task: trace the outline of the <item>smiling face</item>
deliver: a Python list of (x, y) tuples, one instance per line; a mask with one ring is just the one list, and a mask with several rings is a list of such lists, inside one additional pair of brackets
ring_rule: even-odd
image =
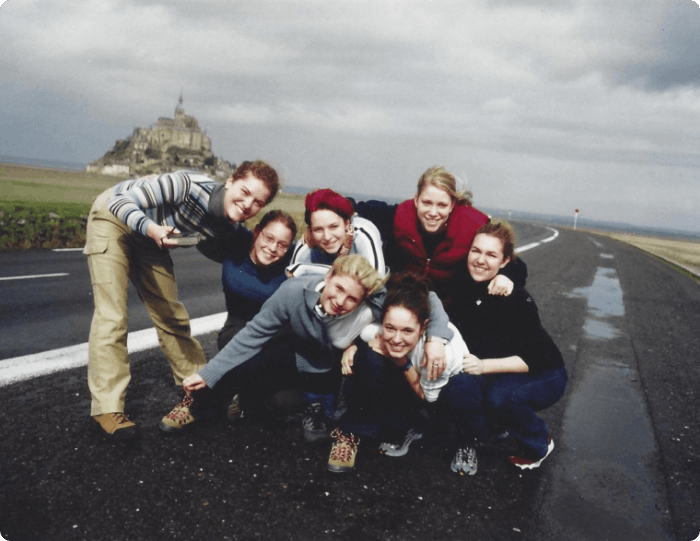
[(315, 243), (328, 254), (335, 254), (339, 251), (346, 239), (349, 220), (345, 220), (342, 216), (328, 209), (322, 209), (311, 212), (310, 219), (310, 227), (311, 235)]
[(257, 265), (266, 266), (271, 265), (277, 262), (286, 254), (290, 247), (293, 240), (293, 232), (283, 223), (279, 221), (272, 221), (265, 226), (262, 230), (255, 230), (254, 239), (250, 254), (252, 261)]
[(509, 259), (504, 258), (503, 243), (498, 237), (482, 233), (475, 236), (468, 255), (467, 264), (470, 275), (477, 282), (484, 282), (492, 280), (498, 273), (498, 271), (508, 263)]
[(454, 202), (452, 198), (446, 191), (432, 185), (426, 185), (420, 194), (416, 195), (414, 199), (420, 224), (427, 233), (435, 233), (441, 230), (445, 226), (451, 212), (454, 207)]
[(252, 175), (252, 173), (248, 173), (246, 177), (234, 181), (231, 177), (225, 183), (226, 190), (224, 196), (224, 213), (229, 220), (234, 223), (242, 222), (256, 215), (264, 206), (269, 200), (271, 193), (268, 187), (259, 179)]
[(414, 349), (425, 329), (425, 322), (422, 326), (417, 317), (413, 312), (402, 306), (391, 306), (386, 312), (383, 319), (380, 336), (382, 340), (385, 352), (390, 357), (396, 359), (402, 359)]
[(366, 293), (364, 286), (353, 276), (340, 273), (326, 278), (324, 288), (321, 295), (320, 301), (322, 306), (326, 313), (332, 316), (339, 316), (347, 314), (351, 312), (364, 300)]

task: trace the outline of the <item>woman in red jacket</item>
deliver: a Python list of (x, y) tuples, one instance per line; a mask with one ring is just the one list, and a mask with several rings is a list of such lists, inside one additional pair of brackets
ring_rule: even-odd
[[(385, 244), (385, 255), (392, 272), (411, 271), (427, 278), (433, 291), (438, 295), (449, 314), (451, 295), (455, 290), (458, 274), (464, 271), (469, 249), (477, 229), (489, 221), (489, 217), (471, 205), (471, 192), (458, 190), (455, 176), (443, 167), (438, 166), (428, 169), (419, 179), (416, 196), (397, 205), (392, 205), (379, 201), (358, 202), (355, 207), (358, 213), (374, 222), (379, 229)], [(489, 294), (510, 295), (515, 284), (524, 285), (527, 274), (526, 265), (519, 260), (508, 265), (489, 284)]]

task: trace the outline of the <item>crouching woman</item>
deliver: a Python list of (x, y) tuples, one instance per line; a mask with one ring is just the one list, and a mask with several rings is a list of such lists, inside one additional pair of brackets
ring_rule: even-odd
[[(161, 423), (160, 428), (166, 432), (177, 433), (181, 425), (190, 425), (196, 414), (196, 401), (204, 402), (212, 399), (199, 392), (196, 399), (191, 392), (222, 386), (232, 395), (243, 390), (258, 389), (263, 393), (296, 387), (317, 392), (333, 392), (323, 387), (336, 380), (327, 377), (341, 353), (379, 313), (381, 301), (376, 294), (383, 291), (385, 280), (364, 257), (355, 254), (337, 258), (326, 276), (312, 275), (285, 281), (275, 293), (264, 303), (259, 313), (212, 359), (199, 371), (184, 380), (183, 387), (188, 394), (175, 410), (168, 423)], [(288, 339), (283, 341), (278, 334), (274, 341), (269, 340), (284, 328)]]
[(487, 290), (490, 280), (514, 258), (515, 234), (506, 221), (493, 221), (479, 227), (472, 243), (467, 260), (468, 273), (464, 277), (464, 283), (455, 291), (452, 319), (471, 350), (462, 363), (466, 373), (486, 378), (485, 403), (489, 419), (515, 439), (521, 449), (517, 454), (508, 457), (509, 462), (520, 469), (536, 469), (553, 450), (554, 444), (546, 423), (535, 413), (553, 405), (564, 395), (567, 381), (567, 373), (560, 351), (541, 324), (537, 307), (533, 299), (523, 287), (517, 287), (509, 297), (489, 295)]

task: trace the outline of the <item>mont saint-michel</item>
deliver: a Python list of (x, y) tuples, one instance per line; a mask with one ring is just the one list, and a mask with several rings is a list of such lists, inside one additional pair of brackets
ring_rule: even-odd
[(100, 158), (88, 164), (85, 172), (136, 177), (156, 173), (166, 172), (181, 168), (199, 169), (218, 177), (227, 177), (234, 168), (233, 164), (215, 156), (212, 151), (212, 142), (206, 131), (201, 129), (199, 123), (195, 117), (185, 113), (181, 94), (174, 112), (174, 118), (161, 117), (148, 128), (134, 128), (132, 135), (125, 139), (116, 141), (113, 147)]

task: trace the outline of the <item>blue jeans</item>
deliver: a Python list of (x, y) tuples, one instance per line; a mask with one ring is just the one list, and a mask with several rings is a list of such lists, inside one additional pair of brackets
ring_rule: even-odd
[(449, 423), (454, 424), (460, 433), (460, 445), (472, 445), (477, 441), (483, 441), (487, 435), (487, 423), (483, 400), (485, 387), (489, 380), (482, 376), (474, 376), (463, 372), (451, 377), (446, 385), (442, 388), (433, 408), (435, 412), (433, 428), (445, 434), (449, 432)]
[(423, 401), (413, 391), (406, 380), (402, 369), (395, 366), (381, 355), (365, 345), (361, 345), (355, 356), (353, 366), (353, 375), (346, 377), (344, 392), (347, 404), (347, 411), (340, 417), (339, 428), (342, 432), (369, 437), (403, 437), (409, 428), (416, 428)]
[(512, 373), (487, 376), (488, 381), (485, 392), (487, 409), (491, 420), (503, 427), (523, 446), (526, 453), (536, 460), (543, 457), (547, 454), (548, 440), (548, 429), (546, 423), (537, 416), (535, 412), (548, 408), (557, 402), (564, 394), (568, 377), (566, 370), (563, 366), (557, 369), (547, 370), (536, 373)]

